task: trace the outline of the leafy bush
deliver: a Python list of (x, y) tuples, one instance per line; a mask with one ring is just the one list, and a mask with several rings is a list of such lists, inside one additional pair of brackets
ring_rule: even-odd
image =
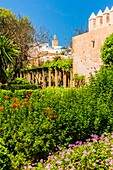
[(30, 84), (28, 80), (24, 78), (18, 78), (14, 79), (11, 83), (12, 84), (18, 84), (23, 85)]
[(12, 168), (11, 169), (11, 164), (10, 155), (8, 154), (8, 150), (6, 148), (2, 139), (1, 137), (0, 139), (0, 170), (11, 170)]
[(85, 76), (81, 75), (83, 76), (79, 76), (78, 74), (74, 74), (73, 78), (75, 87), (83, 87), (81, 86), (85, 85)]
[[(67, 146), (68, 144), (73, 142), (79, 140), (85, 141), (92, 133), (100, 136), (104, 131), (109, 132), (113, 131), (113, 106), (112, 102), (113, 94), (113, 67), (102, 67), (96, 77), (91, 76), (90, 84), (83, 87), (79, 89), (75, 88), (68, 88), (64, 89), (60, 88), (49, 88), (41, 90), (35, 90), (31, 93), (29, 93), (29, 97), (25, 98), (26, 94), (25, 90), (18, 92), (12, 93), (13, 96), (8, 98), (3, 95), (1, 90), (0, 97), (0, 109), (1, 123), (3, 131), (1, 133), (8, 149), (17, 159), (15, 161), (19, 165), (18, 160), (20, 160), (21, 167), (25, 163), (21, 161), (20, 154), (27, 161), (35, 161), (42, 158), (46, 159), (49, 152), (56, 151), (59, 144)], [(15, 95), (16, 100), (12, 99)]]
[(31, 89), (32, 90), (37, 89), (37, 86), (34, 84), (30, 84), (28, 80), (24, 78), (17, 78), (10, 83), (11, 84), (6, 85), (2, 85), (1, 88), (7, 90), (11, 90), (11, 91), (23, 89)]
[(4, 85), (3, 84), (2, 89), (14, 91), (15, 90), (27, 89), (31, 89), (32, 90), (37, 89), (37, 86), (34, 84), (13, 84), (9, 85)]
[(101, 57), (104, 63), (105, 64), (109, 64), (107, 65), (112, 64), (113, 64), (113, 33), (108, 37), (107, 37), (105, 41), (103, 47), (102, 45), (101, 53)]

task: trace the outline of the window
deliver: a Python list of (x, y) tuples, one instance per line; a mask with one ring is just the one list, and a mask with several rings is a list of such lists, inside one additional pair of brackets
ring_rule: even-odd
[(95, 41), (94, 40), (90, 41), (92, 42), (92, 48), (96, 47), (95, 46)]

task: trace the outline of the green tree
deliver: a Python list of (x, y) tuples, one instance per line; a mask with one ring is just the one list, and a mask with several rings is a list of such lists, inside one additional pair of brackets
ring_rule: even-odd
[(24, 16), (25, 17), (18, 16), (18, 17), (9, 10), (2, 8), (0, 8), (0, 35), (6, 35), (6, 37), (12, 39), (15, 44), (17, 44), (18, 48), (19, 48), (20, 52), (17, 58), (16, 59), (14, 70), (14, 74), (15, 73), (12, 78), (13, 79), (14, 79), (19, 71), (23, 68), (25, 68), (28, 63), (29, 53), (29, 49), (33, 43), (34, 43), (37, 39), (39, 43), (43, 38), (43, 43), (45, 39), (45, 41), (47, 41), (47, 37), (49, 37), (49, 34), (44, 27), (39, 27), (37, 31), (37, 33), (35, 29), (32, 25), (28, 17)]
[(109, 65), (113, 64), (113, 33), (108, 37), (107, 37), (104, 43), (104, 44), (101, 49), (101, 57), (104, 63), (104, 64)]
[(0, 36), (0, 82), (4, 83), (7, 77), (7, 72), (11, 65), (13, 66), (15, 64), (15, 60), (19, 53), (19, 50), (18, 50), (16, 45), (12, 43), (14, 42), (9, 39), (5, 37), (7, 36)]

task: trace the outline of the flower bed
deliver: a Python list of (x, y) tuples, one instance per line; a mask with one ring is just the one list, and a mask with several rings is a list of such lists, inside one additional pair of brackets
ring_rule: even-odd
[(39, 169), (48, 170), (54, 170), (52, 169), (59, 170), (72, 170), (91, 169), (96, 169), (113, 170), (113, 133), (111, 134), (107, 134), (106, 132), (100, 137), (92, 134), (91, 137), (86, 140), (86, 142), (78, 141), (77, 141), (73, 144), (69, 144), (68, 148), (67, 148), (64, 146), (59, 146), (59, 148), (57, 152), (56, 153), (52, 153), (50, 152), (48, 157), (47, 160), (40, 159), (40, 162), (37, 163), (37, 166), (33, 164), (28, 166), (24, 166), (24, 169), (28, 169), (41, 170)]

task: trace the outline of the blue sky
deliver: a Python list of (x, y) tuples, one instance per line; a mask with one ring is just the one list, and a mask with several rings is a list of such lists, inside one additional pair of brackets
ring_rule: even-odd
[(87, 24), (88, 19), (93, 11), (96, 15), (100, 9), (103, 11), (107, 5), (110, 9), (113, 5), (113, 1), (111, 0), (0, 0), (0, 7), (11, 9), (13, 13), (18, 14), (22, 16), (27, 16), (29, 17), (31, 21), (33, 26), (37, 27), (39, 25), (43, 25), (48, 29), (49, 29), (51, 36), (56, 35), (59, 41), (59, 45), (66, 46), (64, 45), (72, 39), (74, 30), (81, 27), (85, 28)]

